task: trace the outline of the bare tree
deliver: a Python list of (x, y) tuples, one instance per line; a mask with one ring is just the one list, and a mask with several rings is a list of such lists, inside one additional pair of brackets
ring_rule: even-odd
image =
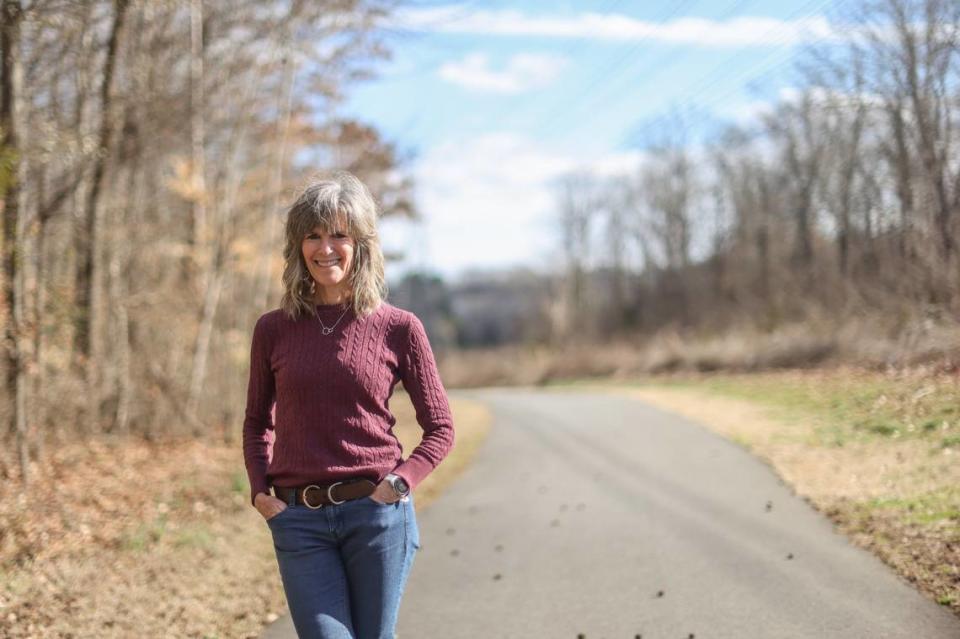
[(560, 324), (556, 334), (569, 337), (575, 334), (581, 334), (585, 331), (586, 313), (585, 304), (586, 282), (585, 277), (590, 251), (590, 231), (597, 205), (595, 194), (596, 184), (591, 175), (584, 172), (574, 172), (561, 177), (557, 184), (558, 196), (557, 196), (564, 260), (566, 267), (566, 287), (562, 294), (565, 301), (563, 315), (558, 320)]
[[(956, 159), (956, 134), (960, 118), (960, 5), (951, 0), (865, 0), (851, 5), (836, 22), (845, 39), (809, 48), (798, 60), (797, 89), (749, 122), (726, 128), (712, 141), (705, 158), (675, 111), (642, 126), (644, 158), (629, 181), (607, 182), (567, 180), (557, 195), (569, 299), (609, 299), (611, 308), (632, 307), (640, 330), (655, 330), (672, 322), (722, 327), (724, 322), (752, 322), (767, 330), (787, 321), (801, 321), (810, 313), (842, 319), (848, 313), (877, 312), (884, 318), (910, 318), (919, 313), (956, 317), (960, 284), (956, 242), (960, 224), (960, 164)], [(590, 210), (607, 225), (603, 237), (594, 237), (578, 223), (580, 210)], [(621, 256), (627, 247), (640, 255), (639, 273), (623, 268)], [(603, 250), (608, 258), (592, 266), (577, 259)], [(614, 331), (622, 324), (604, 319)]]
[(190, 177), (190, 200), (191, 212), (190, 219), (191, 233), (188, 239), (190, 248), (184, 253), (183, 274), (184, 282), (190, 282), (194, 275), (194, 262), (207, 241), (207, 224), (206, 203), (208, 196), (206, 185), (205, 140), (204, 59), (203, 15), (204, 11), (204, 0), (190, 0), (190, 126), (191, 148)]
[(808, 90), (797, 103), (787, 102), (779, 104), (774, 114), (764, 117), (764, 123), (773, 141), (778, 145), (786, 170), (783, 174), (784, 186), (789, 194), (790, 215), (794, 224), (794, 246), (793, 258), (794, 264), (802, 268), (808, 267), (813, 260), (812, 236), (816, 224), (814, 202), (815, 189), (819, 179), (826, 141), (817, 129), (815, 100)]
[(629, 225), (628, 220), (632, 203), (631, 185), (625, 176), (608, 181), (605, 193), (600, 196), (602, 213), (605, 219), (605, 235), (609, 267), (611, 271), (611, 278), (613, 317), (613, 331), (625, 325), (629, 327), (635, 318), (628, 300), (628, 285), (627, 244), (629, 236)]
[(688, 144), (688, 129), (683, 115), (673, 110), (666, 118), (647, 124), (646, 160), (640, 164), (638, 188), (648, 213), (647, 226), (650, 236), (659, 247), (664, 262), (658, 283), (661, 300), (659, 307), (669, 315), (676, 315), (684, 324), (690, 320), (689, 290), (685, 272), (691, 263), (692, 211), (699, 194), (695, 167), (691, 159)]
[(650, 227), (660, 242), (667, 269), (681, 270), (690, 264), (691, 223), (691, 206), (694, 198), (692, 168), (685, 148), (678, 146), (653, 150), (651, 160), (641, 170), (641, 181), (644, 198), (654, 216), (650, 221)]
[[(950, 0), (873, 0), (858, 6), (853, 16), (858, 22), (872, 61), (870, 81), (874, 91), (885, 99), (892, 131), (899, 151), (901, 171), (906, 172), (905, 158), (909, 149), (919, 160), (922, 189), (933, 210), (940, 254), (945, 259), (951, 259), (956, 244), (954, 222), (960, 202), (960, 170), (952, 163), (955, 123), (956, 80), (958, 76), (957, 57), (960, 50), (960, 35), (956, 26), (960, 20), (960, 6)], [(914, 197), (908, 190), (909, 180), (901, 176), (899, 188), (904, 212), (913, 211)]]
[(22, 335), (24, 320), (22, 257), (23, 240), (21, 228), (22, 166), (22, 143), (20, 138), (18, 104), (21, 99), (21, 24), (23, 9), (18, 0), (4, 0), (0, 25), (0, 131), (3, 137), (2, 156), (4, 170), (0, 174), (0, 186), (3, 192), (4, 217), (3, 238), (3, 286), (6, 317), (4, 335), (5, 390), (14, 400), (8, 416), (9, 431), (15, 432), (20, 473), (24, 483), (28, 483), (29, 473), (25, 403), (25, 367)]
[(114, 0), (112, 22), (104, 60), (100, 90), (100, 123), (97, 138), (97, 153), (93, 160), (92, 174), (84, 208), (82, 225), (77, 232), (77, 251), (80, 261), (76, 273), (75, 285), (77, 310), (76, 323), (76, 355), (77, 371), (83, 371), (87, 385), (88, 409), (83, 419), (85, 428), (89, 430), (95, 429), (99, 414), (99, 385), (98, 372), (101, 368), (101, 356), (99, 342), (94, 328), (98, 323), (99, 295), (98, 257), (101, 225), (99, 208), (109, 156), (112, 150), (113, 138), (113, 117), (112, 86), (120, 39), (130, 0)]

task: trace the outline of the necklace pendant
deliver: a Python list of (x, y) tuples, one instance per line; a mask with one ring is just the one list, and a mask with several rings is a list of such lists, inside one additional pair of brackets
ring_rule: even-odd
[(333, 328), (322, 327), (322, 332), (324, 335), (328, 335), (332, 333), (333, 332)]

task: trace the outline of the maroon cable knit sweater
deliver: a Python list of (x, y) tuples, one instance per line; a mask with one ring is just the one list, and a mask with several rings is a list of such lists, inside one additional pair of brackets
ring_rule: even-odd
[[(243, 434), (243, 453), (251, 489), (251, 504), (259, 492), (269, 493), (270, 484), (286, 487), (329, 484), (339, 480), (362, 477), (378, 483), (391, 471), (404, 478), (413, 490), (440, 462), (454, 446), (454, 429), (449, 405), (423, 325), (415, 315), (384, 302), (370, 316), (360, 319), (349, 309), (329, 335), (323, 335), (320, 321), (309, 315), (292, 322), (280, 308), (263, 314), (256, 323), (252, 339), (248, 392)], [(424, 432), (421, 442), (404, 461), (401, 445), (391, 430), (396, 421), (387, 405), (397, 382), (401, 380), (415, 407), (417, 420)], [(326, 326), (331, 327), (347, 307), (340, 305), (316, 305), (319, 317)]]

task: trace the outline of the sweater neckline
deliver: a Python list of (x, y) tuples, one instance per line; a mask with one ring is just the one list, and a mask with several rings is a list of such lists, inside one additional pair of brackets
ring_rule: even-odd
[(339, 320), (342, 317), (345, 322), (348, 317), (354, 315), (350, 311), (351, 305), (348, 303), (340, 304), (314, 304), (313, 307), (317, 314), (317, 317), (321, 318), (325, 321)]
[(317, 312), (325, 313), (341, 312), (347, 310), (351, 305), (347, 302), (341, 302), (343, 303), (327, 304), (313, 304)]

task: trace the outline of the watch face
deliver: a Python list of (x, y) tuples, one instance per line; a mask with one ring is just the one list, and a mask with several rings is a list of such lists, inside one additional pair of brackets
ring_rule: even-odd
[(408, 484), (403, 479), (398, 477), (395, 481), (395, 487), (402, 493), (406, 493), (409, 488)]

